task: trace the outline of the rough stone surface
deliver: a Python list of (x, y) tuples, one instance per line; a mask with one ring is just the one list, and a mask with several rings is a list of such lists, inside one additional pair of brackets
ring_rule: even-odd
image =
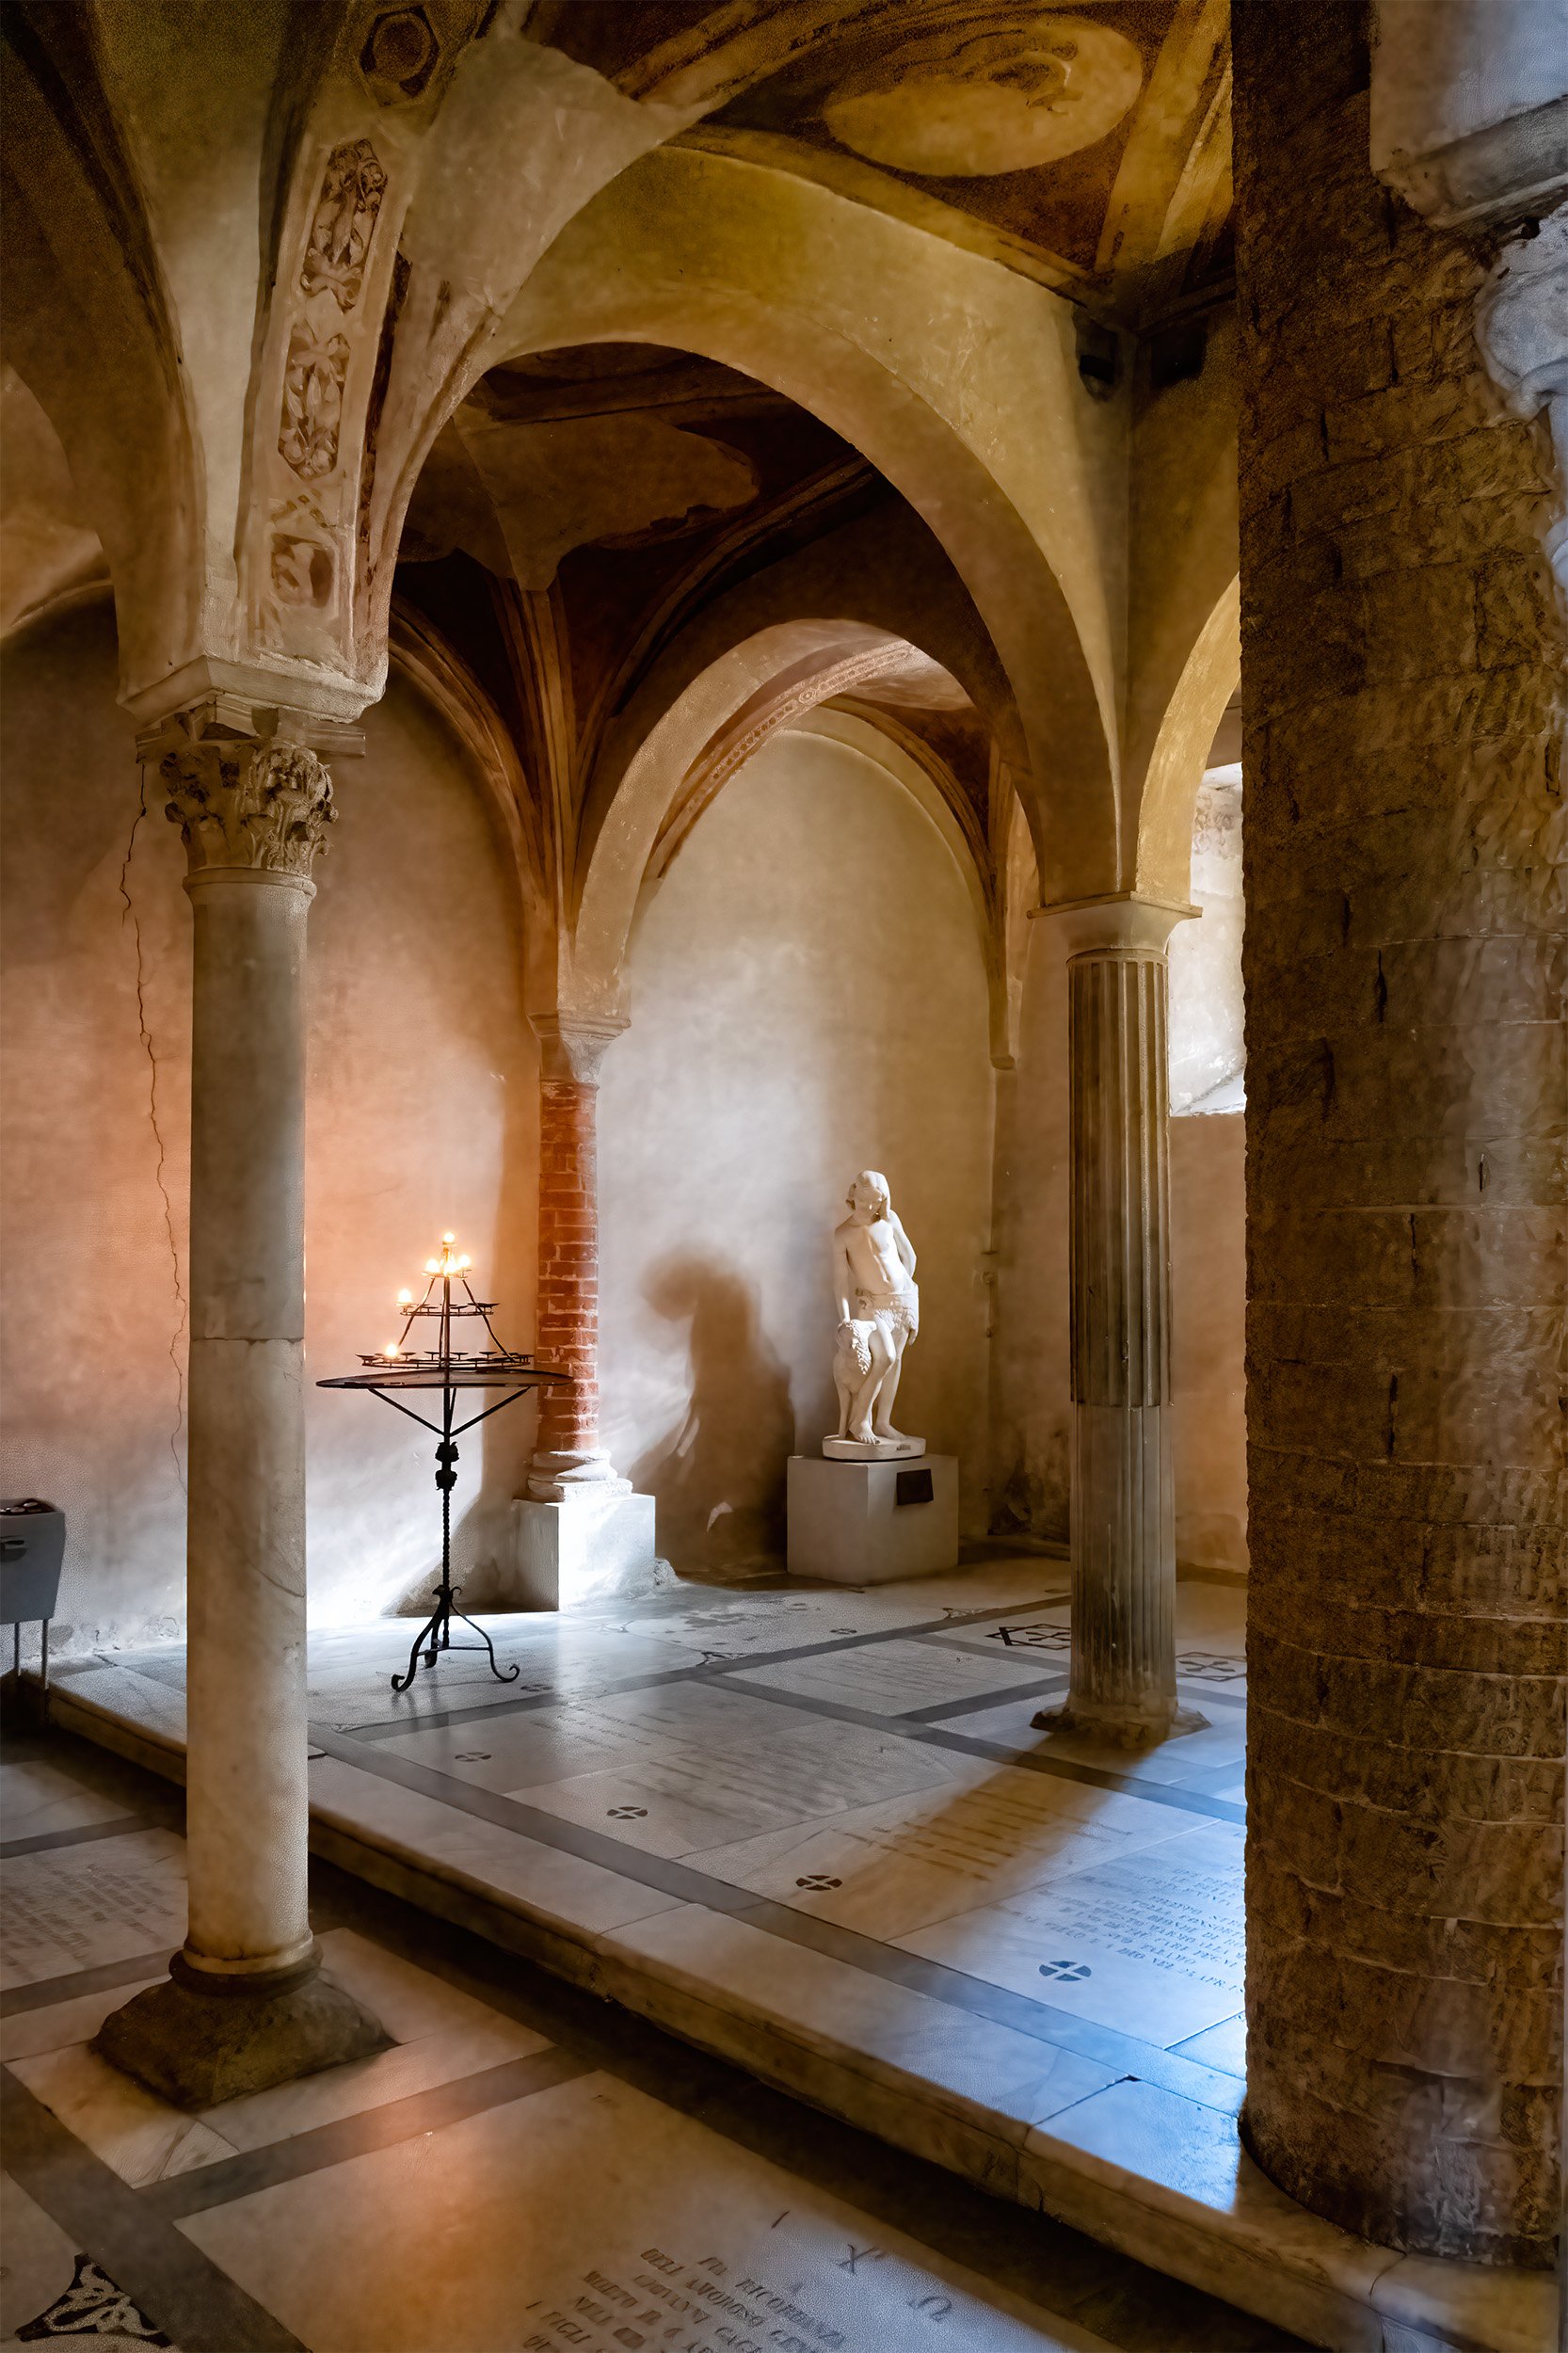
[(1366, 18), (1360, 0), (1322, 0), (1309, 11), (1240, 0), (1235, 10), (1243, 387), (1240, 472), (1246, 805), (1251, 1676), (1247, 2136), (1264, 2169), (1306, 2205), (1380, 2243), (1477, 2262), (1548, 2264), (1557, 2224), (1560, 2101), (1563, 1616), (1562, 1404), (1556, 1369), (1563, 1268), (1561, 944), (1550, 914), (1561, 822), (1562, 633), (1538, 535), (1550, 515), (1545, 429), (1510, 418), (1481, 368), (1471, 315), (1489, 251), (1421, 223), (1368, 169)]
[(388, 2046), (389, 2037), (354, 1997), (318, 1971), (284, 1990), (263, 1995), (206, 1993), (174, 1977), (137, 1994), (105, 2022), (92, 2046), (103, 2057), (173, 2105), (197, 2111), (370, 2055)]

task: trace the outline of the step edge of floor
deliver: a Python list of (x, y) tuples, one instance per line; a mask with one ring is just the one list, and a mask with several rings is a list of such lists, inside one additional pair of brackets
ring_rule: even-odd
[[(757, 2014), (726, 2003), (721, 1987), (696, 1988), (650, 1957), (619, 1949), (616, 1929), (597, 1930), (545, 1915), (522, 1897), (336, 1821), (312, 1807), (312, 1849), (340, 1867), (637, 2014), (799, 2100), (1027, 2208), (1042, 2211), (1122, 2253), (1336, 2353), (1549, 2353), (1556, 2300), (1551, 2276), (1469, 2265), (1376, 2249), (1284, 2200), (1282, 2204), (1318, 2256), (1266, 2246), (1222, 2210), (1060, 2141), (1047, 2124), (1027, 2127), (881, 2058), (873, 2074), (852, 2045), (811, 2044), (775, 2025), (767, 2028), (766, 2065), (759, 2064)], [(51, 1721), (179, 1784), (184, 1781), (184, 1745), (57, 1684), (50, 1691)], [(1388, 2257), (1369, 2285), (1360, 2283), (1369, 2255)]]

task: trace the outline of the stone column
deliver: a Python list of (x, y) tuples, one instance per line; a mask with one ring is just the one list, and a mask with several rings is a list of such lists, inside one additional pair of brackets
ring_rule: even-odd
[(304, 950), (312, 863), (335, 812), (327, 768), (303, 741), (236, 733), (233, 712), (197, 708), (149, 744), (187, 848), (194, 920), (187, 1554), (187, 1939), (167, 1983), (145, 1993), (107, 2021), (96, 2047), (169, 2099), (200, 2105), (376, 2048), (380, 2032), (348, 1996), (321, 1977), (308, 1914), (303, 1311), (305, 1047)]
[(1371, 2241), (1429, 2255), (1545, 2267), (1558, 2225), (1564, 1625), (1562, 1397), (1564, 1043), (1560, 926), (1552, 910), (1562, 819), (1563, 630), (1541, 538), (1558, 516), (1547, 424), (1510, 417), (1477, 348), (1475, 307), (1492, 255), (1458, 230), (1430, 227), (1375, 181), (1368, 162), (1368, 22), (1363, 0), (1238, 0), (1234, 10), (1242, 417), (1240, 454), (1246, 887), (1249, 1534), (1248, 2144), (1265, 2171), (1300, 2201)]
[(1207, 1720), (1178, 1707), (1176, 1690), (1174, 1485), (1170, 1435), (1170, 1240), (1167, 1047), (1168, 937), (1176, 921), (1191, 912), (1128, 897), (1041, 911), (1065, 928), (1068, 947), (1071, 1206), (1070, 1245), (1073, 1609), (1070, 1689), (1066, 1705), (1034, 1719), (1042, 1728), (1086, 1733), (1129, 1746), (1197, 1727)]
[(625, 1020), (551, 1014), (531, 1016), (541, 1049), (537, 1353), (538, 1362), (571, 1374), (571, 1385), (542, 1393), (536, 1444), (520, 1507), (520, 1547), (526, 1599), (550, 1608), (591, 1594), (625, 1589), (653, 1570), (653, 1500), (632, 1495), (630, 1481), (617, 1475), (600, 1437), (598, 1365), (600, 1241), (597, 1176), (598, 1079), (606, 1048), (626, 1026)]

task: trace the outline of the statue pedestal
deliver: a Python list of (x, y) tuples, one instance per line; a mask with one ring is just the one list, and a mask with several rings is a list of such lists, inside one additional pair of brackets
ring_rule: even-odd
[(958, 1564), (958, 1462), (953, 1456), (929, 1455), (857, 1462), (792, 1455), (788, 1462), (787, 1563), (790, 1574), (856, 1587), (951, 1571)]
[(655, 1498), (628, 1491), (621, 1481), (584, 1484), (554, 1503), (519, 1497), (513, 1506), (516, 1535), (514, 1590), (507, 1594), (505, 1606), (525, 1609), (557, 1609), (584, 1601), (652, 1592), (659, 1578), (655, 1544)]

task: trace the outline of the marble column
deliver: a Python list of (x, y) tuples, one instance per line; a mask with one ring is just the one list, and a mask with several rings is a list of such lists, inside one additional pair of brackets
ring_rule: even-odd
[(605, 1051), (626, 1025), (621, 1019), (550, 1014), (531, 1017), (541, 1049), (537, 1353), (540, 1363), (571, 1374), (571, 1385), (543, 1392), (536, 1442), (519, 1512), (519, 1545), (525, 1600), (547, 1607), (633, 1588), (651, 1579), (654, 1564), (654, 1499), (633, 1494), (629, 1481), (617, 1475), (600, 1436), (598, 1372), (600, 1241), (597, 1173), (598, 1080)]
[(1073, 1605), (1070, 1684), (1067, 1704), (1034, 1720), (1042, 1728), (1086, 1733), (1128, 1746), (1198, 1727), (1205, 1719), (1178, 1707), (1176, 1690), (1174, 1485), (1170, 1428), (1170, 1240), (1167, 1047), (1168, 937), (1186, 910), (1119, 896), (1045, 912), (1067, 933), (1069, 998), (1071, 1394), (1074, 1418), (1071, 1520)]
[(98, 2049), (168, 2098), (198, 2105), (272, 2084), (377, 2047), (380, 2032), (351, 1999), (321, 1977), (308, 1913), (304, 1365), (305, 936), (313, 862), (335, 813), (328, 770), (305, 741), (236, 730), (233, 712), (191, 710), (148, 745), (187, 848), (194, 920), (187, 1550), (187, 1938), (166, 1984), (148, 1991), (105, 2023)]

